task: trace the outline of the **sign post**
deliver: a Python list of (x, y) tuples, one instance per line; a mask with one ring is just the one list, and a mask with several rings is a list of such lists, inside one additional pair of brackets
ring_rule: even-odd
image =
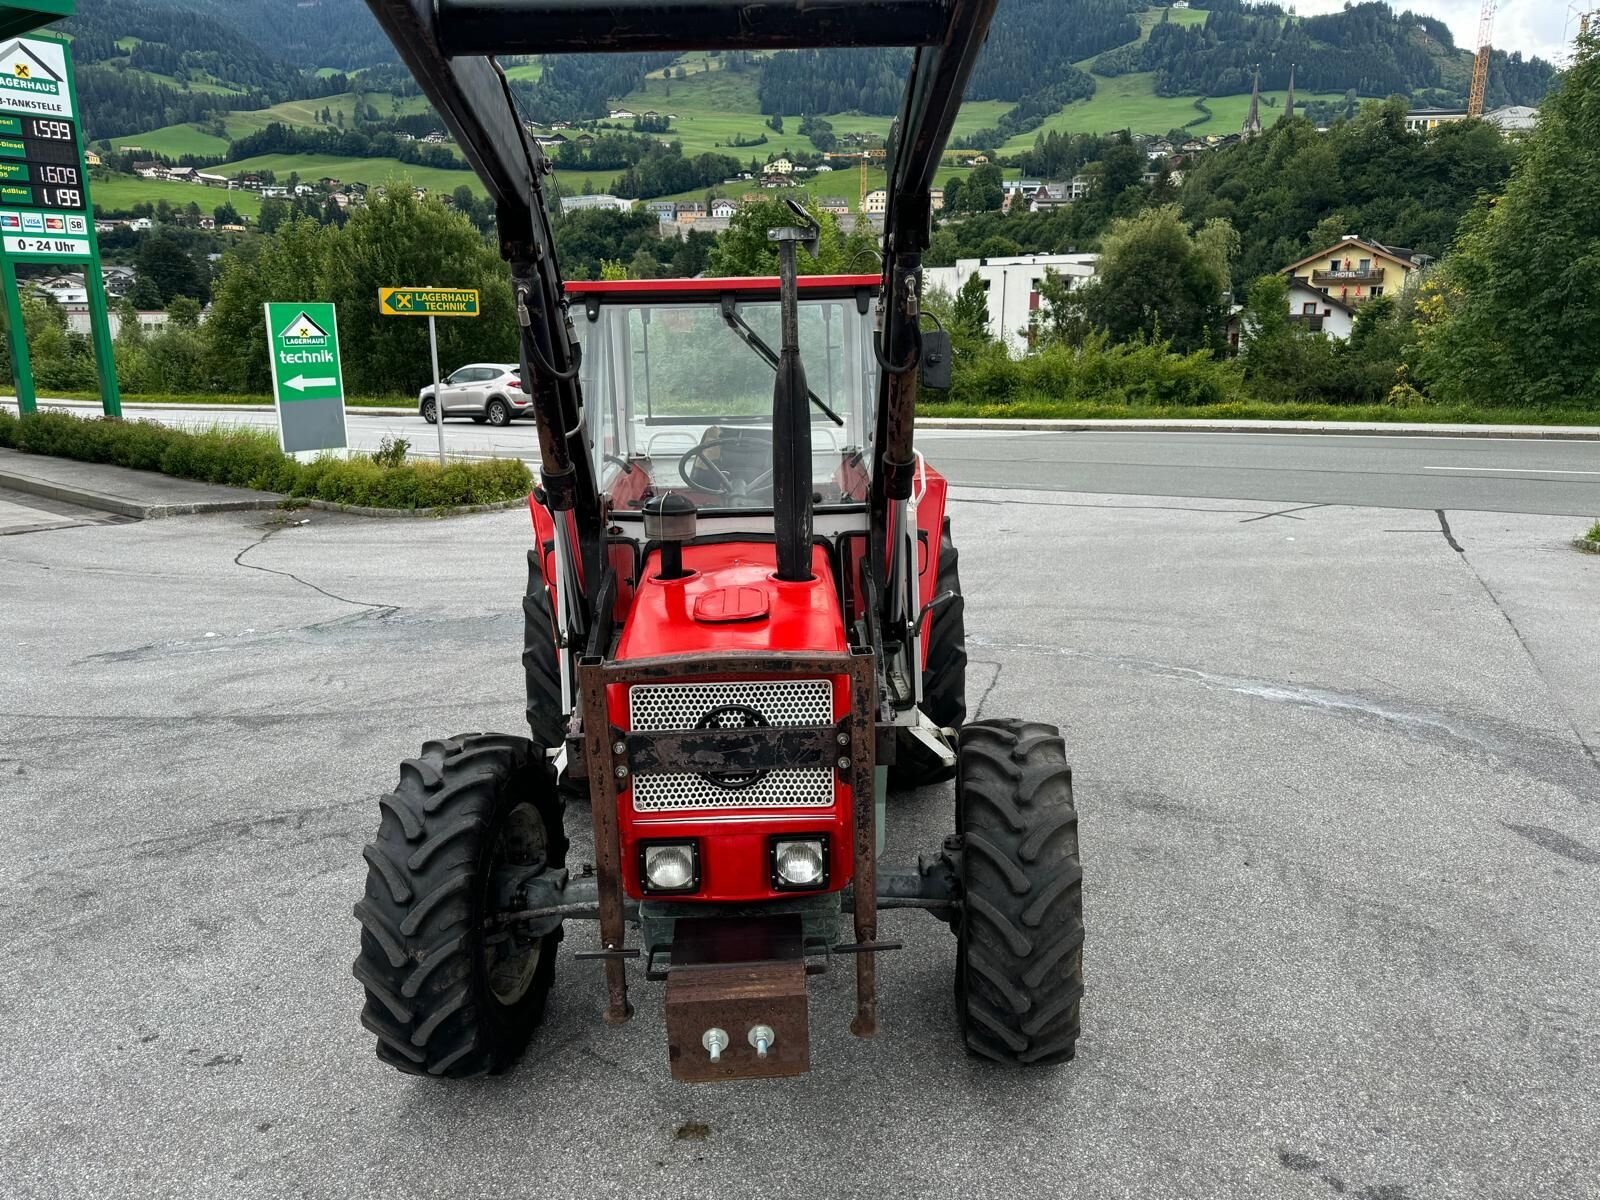
[(443, 426), (442, 380), (439, 365), (436, 330), (436, 317), (476, 317), (480, 315), (479, 293), (473, 289), (447, 288), (406, 288), (384, 287), (379, 289), (380, 314), (387, 316), (428, 317), (428, 323), (433, 383), (434, 411), (439, 464), (444, 467), (446, 461)]
[[(69, 45), (47, 38), (0, 36), (0, 282), (4, 289), (19, 410), (36, 411), (36, 391), (27, 347), (15, 267), (20, 264), (71, 262), (84, 271), (92, 338), (104, 413), (120, 417), (121, 407), (98, 244), (93, 227), (86, 163), (76, 117), (77, 110)], [(10, 17), (18, 6), (0, 5), (0, 18)], [(0, 25), (0, 33), (10, 34), (11, 24)]]
[(288, 455), (348, 447), (348, 441), (335, 308), (330, 302), (268, 303), (264, 306), (274, 395), (281, 449)]

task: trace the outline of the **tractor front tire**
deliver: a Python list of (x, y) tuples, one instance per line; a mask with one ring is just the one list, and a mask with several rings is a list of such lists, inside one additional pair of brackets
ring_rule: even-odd
[(985, 720), (966, 725), (960, 736), (957, 790), (957, 831), (962, 837), (963, 910), (958, 931), (957, 1002), (962, 1033), (969, 1053), (1009, 1065), (1049, 1065), (1072, 1060), (1080, 1030), (1083, 937), (1082, 878), (1070, 773), (1060, 732), (1051, 725), (1017, 720)]
[[(959, 574), (959, 556), (947, 517), (943, 523), (934, 596), (953, 591), (955, 598), (933, 614), (928, 638), (922, 712), (941, 728), (960, 729), (966, 718), (965, 677), (967, 660), (964, 626), (964, 603)], [(902, 732), (897, 736), (895, 764), (890, 768), (891, 786), (898, 790), (932, 785), (952, 778), (955, 773), (913, 735)]]
[(550, 595), (541, 572), (539, 548), (528, 550), (528, 582), (523, 600), (524, 638), (522, 657), (526, 688), (526, 716), (532, 738), (543, 745), (554, 747), (560, 745), (565, 736), (566, 722), (562, 709), (562, 695)]
[(362, 850), (369, 867), (364, 895), (353, 910), (362, 927), (353, 973), (366, 990), (361, 1023), (377, 1037), (377, 1057), (405, 1073), (455, 1078), (499, 1073), (516, 1061), (543, 1016), (562, 929), (534, 939), (492, 924), (502, 902), (496, 896), (496, 878), (522, 867), (556, 870), (564, 866), (567, 844), (562, 828), (562, 806), (544, 750), (523, 738), (496, 734), (467, 734), (426, 743), (419, 757), (402, 762), (396, 790), (381, 797), (378, 835)]

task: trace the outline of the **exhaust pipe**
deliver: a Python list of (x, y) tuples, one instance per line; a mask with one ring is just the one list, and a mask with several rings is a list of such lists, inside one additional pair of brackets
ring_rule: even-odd
[(773, 496), (778, 580), (809, 581), (812, 576), (813, 486), (809, 391), (799, 349), (798, 313), (797, 250), (803, 244), (814, 256), (818, 250), (819, 227), (802, 206), (791, 199), (788, 204), (802, 224), (769, 230), (769, 239), (777, 243), (780, 263), (781, 342), (773, 399)]

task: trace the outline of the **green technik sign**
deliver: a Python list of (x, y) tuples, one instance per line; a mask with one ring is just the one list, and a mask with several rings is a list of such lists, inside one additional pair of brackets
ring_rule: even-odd
[(281, 447), (285, 453), (301, 453), (348, 447), (342, 376), (334, 304), (322, 302), (302, 303), (269, 303), (264, 306), (274, 395)]

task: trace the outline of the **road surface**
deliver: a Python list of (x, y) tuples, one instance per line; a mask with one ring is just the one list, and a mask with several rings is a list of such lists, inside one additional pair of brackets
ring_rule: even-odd
[[(1242, 499), (1397, 508), (1451, 509), (1600, 517), (1600, 441), (1460, 437), (1141, 431), (1038, 432), (923, 430), (917, 444), (956, 485), (1131, 495)], [(455, 454), (537, 457), (536, 431), (530, 421), (499, 429), (466, 421), (446, 422), (447, 450)], [(350, 416), (348, 426), (355, 447), (374, 450), (384, 437), (407, 437), (415, 457), (434, 453), (435, 431), (417, 416)], [(197, 413), (190, 408), (128, 408), (128, 416), (186, 425), (239, 424), (275, 429), (275, 416), (266, 412)]]
[[(1600, 1017), (1596, 1005), (1600, 699), (1599, 559), (1572, 550), (1573, 519), (1451, 511), (1449, 536), (1433, 512), (1022, 490), (956, 489), (974, 717), (1029, 716), (1062, 725), (1074, 758), (1085, 872), (1087, 993), (1078, 1061), (1059, 1069), (1007, 1072), (963, 1055), (951, 1005), (956, 941), (923, 913), (886, 913), (880, 932), (906, 946), (879, 961), (881, 1036), (851, 1038), (849, 964), (811, 982), (812, 1073), (792, 1081), (690, 1086), (669, 1079), (661, 991), (633, 964), (635, 1020), (606, 1027), (601, 968), (571, 955), (596, 943), (592, 925), (569, 931), (548, 1016), (523, 1062), (504, 1077), (450, 1084), (401, 1077), (376, 1061), (351, 972), (367, 840), (399, 760), (439, 733), (522, 728), (521, 613), (528, 517), (515, 511), (435, 521), (375, 521), (333, 514), (229, 514), (47, 529), (0, 538), (0, 916), (5, 932), (0, 1150), (6, 1200), (121, 1197), (432, 1197), (1033, 1200), (1587, 1200), (1600, 1180)], [(888, 856), (900, 863), (937, 848), (954, 819), (947, 785), (889, 798)], [(1095, 436), (1007, 443), (1013, 460), (1039, 445), (1096, 452), (1164, 443)], [(571, 862), (593, 861), (586, 809), (573, 806)], [(1004, 469), (992, 438), (960, 443), (987, 471)], [(1273, 443), (1206, 442), (1270, 460)]]

